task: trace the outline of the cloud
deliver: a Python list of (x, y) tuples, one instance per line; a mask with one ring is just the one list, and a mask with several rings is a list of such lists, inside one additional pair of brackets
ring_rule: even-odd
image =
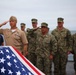
[[(46, 1), (42, 0), (0, 0), (0, 23), (8, 19), (9, 19), (9, 17), (13, 15), (14, 16), (16, 16), (18, 20), (18, 26), (19, 28), (19, 24), (22, 22), (26, 23), (27, 27), (31, 27), (31, 18), (37, 18), (39, 23), (39, 27), (42, 21), (43, 23), (44, 21), (48, 23), (50, 28), (54, 29), (56, 26), (57, 22), (56, 22), (58, 17), (63, 17), (65, 21), (65, 27), (66, 27), (73, 30), (74, 29), (76, 28), (76, 13), (75, 8), (76, 10), (76, 3), (75, 5), (76, 1), (74, 0), (69, 0), (71, 1), (67, 0), (44, 0)], [(4, 26), (5, 28), (7, 27), (5, 26)], [(70, 26), (73, 25), (72, 27)], [(68, 25), (69, 23), (69, 27)]]

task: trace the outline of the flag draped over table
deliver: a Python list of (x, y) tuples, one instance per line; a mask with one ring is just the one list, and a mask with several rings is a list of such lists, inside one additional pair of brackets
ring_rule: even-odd
[(19, 51), (14, 48), (10, 46), (0, 46), (0, 75), (46, 75), (43, 73), (38, 69), (28, 60), (26, 60), (28, 59), (24, 57)]

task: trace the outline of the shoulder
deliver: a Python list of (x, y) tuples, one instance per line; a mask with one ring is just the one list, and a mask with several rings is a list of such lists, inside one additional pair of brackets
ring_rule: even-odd
[(51, 34), (54, 34), (58, 31), (56, 27), (55, 29), (51, 31)]
[(41, 33), (41, 29), (39, 27), (35, 32), (36, 34), (40, 34)]
[(72, 35), (72, 37), (76, 37), (76, 33)]
[(64, 32), (65, 32), (70, 35), (71, 35), (71, 31), (69, 29), (65, 28), (64, 27)]
[(6, 31), (11, 30), (7, 28), (5, 29), (0, 29), (1, 30)]
[(54, 39), (55, 37), (53, 34), (49, 34), (47, 35), (50, 39)]
[(65, 31), (70, 32), (70, 30), (66, 28), (64, 28)]
[(52, 30), (52, 32), (57, 31), (57, 28), (56, 28)]
[(4, 34), (6, 31), (6, 33), (10, 31), (11, 30), (7, 28), (5, 29), (0, 29)]
[(19, 29), (17, 29), (17, 32), (22, 33), (23, 33), (25, 32)]
[(25, 36), (25, 32), (19, 29), (17, 29), (17, 33), (22, 37), (23, 36)]
[(55, 32), (59, 29), (56, 28), (51, 31), (54, 32)]

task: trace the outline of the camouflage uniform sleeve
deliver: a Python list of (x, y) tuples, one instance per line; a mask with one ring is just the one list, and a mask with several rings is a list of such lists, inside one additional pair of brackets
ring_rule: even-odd
[(32, 30), (34, 29), (29, 29), (28, 27), (27, 32), (27, 33), (31, 35), (31, 33), (32, 35), (34, 31)]
[(68, 51), (72, 51), (72, 38), (71, 33), (68, 29), (67, 34), (67, 39)]
[(53, 36), (53, 31), (51, 33)]
[(53, 35), (51, 35), (51, 44), (52, 48), (51, 46), (52, 49), (51, 54), (54, 55), (55, 55), (55, 54), (57, 51), (57, 41)]
[(54, 30), (53, 32), (52, 30), (51, 34), (53, 35)]
[(34, 33), (33, 29), (29, 29), (28, 27), (27, 32), (27, 36), (28, 42), (33, 36), (34, 38)]
[(72, 37), (72, 53), (75, 54), (76, 54), (76, 41), (75, 43), (76, 38), (74, 37), (76, 34), (73, 34)]

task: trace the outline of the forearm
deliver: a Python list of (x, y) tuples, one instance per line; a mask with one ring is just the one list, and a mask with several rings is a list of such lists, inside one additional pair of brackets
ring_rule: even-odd
[(10, 21), (6, 21), (2, 23), (1, 22), (0, 27), (1, 27), (9, 22)]
[(55, 37), (53, 37), (52, 44), (52, 55), (54, 55), (57, 51), (57, 39), (56, 41)]
[(4, 24), (0, 24), (0, 27), (4, 26), (2, 25)]
[(23, 55), (26, 56), (28, 52), (27, 49), (28, 45), (26, 45), (28, 44), (24, 45), (23, 50)]

